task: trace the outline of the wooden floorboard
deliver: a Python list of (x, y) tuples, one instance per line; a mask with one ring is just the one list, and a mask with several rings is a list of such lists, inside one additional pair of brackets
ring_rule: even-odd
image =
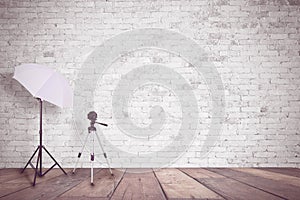
[(300, 193), (300, 187), (298, 187), (292, 184), (288, 184), (280, 181), (267, 178), (259, 176), (260, 175), (254, 175), (249, 173), (243, 172), (237, 168), (232, 169), (224, 168), (209, 168), (208, 170), (225, 176), (241, 182), (245, 184), (249, 185), (261, 190), (286, 199), (299, 199)]
[[(12, 169), (1, 169), (0, 172), (0, 181), (1, 183), (9, 181), (16, 178), (18, 178), (22, 175), (20, 174), (21, 170), (20, 169), (16, 169), (14, 168)], [(24, 171), (26, 172), (29, 170)], [(24, 172), (23, 176), (25, 174)]]
[(68, 175), (63, 174), (57, 177), (53, 178), (48, 181), (42, 182), (35, 185), (35, 187), (32, 186), (17, 192), (5, 196), (5, 199), (9, 200), (22, 199), (55, 199), (60, 195), (66, 191), (72, 188), (84, 180), (88, 176), (89, 176), (90, 171), (87, 169), (81, 169), (76, 171), (78, 172), (74, 176), (72, 173), (68, 173)]
[(233, 169), (235, 170), (246, 173), (256, 176), (262, 177), (264, 178), (273, 180), (282, 182), (284, 184), (290, 184), (294, 185), (298, 187), (300, 187), (300, 178), (275, 172), (271, 172), (259, 169), (247, 168), (239, 168), (237, 169)]
[(64, 197), (59, 197), (56, 199), (61, 200), (109, 200), (109, 198), (95, 197), (77, 197), (75, 198), (71, 196), (62, 196)]
[[(15, 178), (9, 181), (6, 181), (6, 183), (25, 183), (29, 184), (28, 183), (32, 184), (33, 183), (34, 175), (35, 171), (32, 169), (27, 169), (21, 174), (20, 174), (21, 176), (17, 178)], [(36, 180), (36, 184), (47, 181), (50, 179), (51, 179), (60, 175), (61, 175), (65, 174), (59, 169), (53, 169), (50, 171), (45, 175), (41, 177), (37, 176)]]
[(222, 197), (198, 182), (177, 169), (161, 169), (157, 171), (155, 171), (156, 176), (158, 179), (168, 199), (223, 199)]
[(256, 168), (259, 169), (267, 171), (279, 173), (292, 176), (297, 177), (299, 177), (300, 179), (300, 169), (296, 168)]
[[(34, 175), (34, 170), (32, 169), (27, 169), (21, 174), (19, 169), (4, 169), (6, 170), (2, 170), (2, 172), (0, 175), (0, 181), (1, 179), (0, 186), (0, 197), (2, 197), (11, 193), (22, 190), (26, 188), (28, 188), (32, 186)], [(62, 171), (58, 169), (54, 169), (42, 177), (37, 177), (36, 182), (36, 184), (43, 182), (48, 181), (53, 178), (62, 174)]]
[(108, 169), (95, 169), (94, 180), (94, 186), (90, 186), (90, 169), (78, 169), (75, 175), (71, 173), (71, 169), (67, 169), (68, 175), (64, 175), (61, 170), (56, 168), (52, 170), (42, 178), (38, 177), (36, 187), (32, 186), (34, 170), (27, 168), (23, 174), (20, 174), (20, 169), (0, 169), (0, 200), (13, 200), (18, 199), (27, 200), (35, 199), (84, 200), (107, 200), (130, 199), (134, 200), (151, 199), (155, 200), (172, 199), (240, 199), (246, 200), (255, 199), (300, 199), (300, 169), (294, 168), (212, 168), (174, 169), (147, 170), (143, 169), (127, 170), (113, 170), (115, 177), (111, 177)]
[(94, 185), (91, 185), (90, 179), (88, 178), (79, 184), (60, 196), (59, 199), (67, 199), (67, 197), (72, 197), (73, 199), (77, 199), (81, 197), (86, 199), (95, 198), (109, 199), (111, 196), (122, 177), (123, 177), (124, 171), (114, 169), (113, 172), (114, 176), (111, 176), (111, 175), (108, 169), (104, 169), (94, 175)]
[(113, 194), (111, 199), (114, 200), (124, 199), (125, 200), (137, 199), (142, 200), (146, 199), (157, 200), (161, 200), (165, 199), (164, 195), (157, 180), (156, 179), (152, 170), (147, 170), (151, 172), (143, 173), (139, 173), (135, 169), (135, 173), (131, 173), (127, 172), (124, 176), (121, 182)]
[(248, 200), (259, 199), (278, 200), (283, 199), (271, 194), (263, 191), (235, 180), (207, 170), (203, 169), (181, 169), (181, 171), (182, 171), (195, 179), (210, 189), (214, 191), (225, 198), (226, 199), (235, 199)]

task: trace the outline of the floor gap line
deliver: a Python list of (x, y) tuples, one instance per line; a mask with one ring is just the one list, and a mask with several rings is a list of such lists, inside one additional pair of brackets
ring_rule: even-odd
[(109, 198), (109, 200), (111, 200), (111, 199), (113, 196), (117, 188), (123, 179), (123, 178), (127, 172), (127, 168), (126, 168), (122, 175), (122, 176), (117, 184), (113, 190)]
[(223, 196), (223, 195), (213, 189), (209, 187), (205, 184), (201, 182), (187, 173), (183, 171), (179, 168), (177, 169), (186, 175), (193, 179), (199, 183), (203, 185), (207, 188), (214, 192), (226, 200), (227, 200), (227, 198)]
[(154, 170), (153, 169), (154, 168), (150, 168), (152, 169), (152, 173), (154, 174), (154, 176), (160, 187), (160, 189), (165, 199), (166, 200), (168, 199), (166, 194), (165, 191), (164, 191), (162, 186), (157, 176), (156, 175)]

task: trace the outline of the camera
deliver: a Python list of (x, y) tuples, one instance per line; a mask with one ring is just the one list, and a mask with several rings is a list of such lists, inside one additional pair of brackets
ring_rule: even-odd
[(95, 123), (103, 126), (108, 126), (108, 125), (104, 123), (96, 122), (97, 118), (97, 113), (94, 111), (92, 111), (88, 113), (87, 118), (91, 121), (90, 124), (91, 122), (91, 127), (95, 127), (94, 126)]
[(91, 122), (95, 122), (97, 119), (97, 113), (94, 111), (92, 111), (88, 113), (87, 117)]

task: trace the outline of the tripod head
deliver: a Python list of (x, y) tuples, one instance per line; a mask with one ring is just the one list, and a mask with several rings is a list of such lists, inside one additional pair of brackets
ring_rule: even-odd
[(103, 126), (108, 126), (108, 125), (104, 123), (96, 122), (97, 118), (97, 113), (94, 111), (92, 111), (88, 113), (87, 117), (91, 122), (90, 121), (91, 127), (94, 127), (95, 122), (97, 124), (99, 124)]

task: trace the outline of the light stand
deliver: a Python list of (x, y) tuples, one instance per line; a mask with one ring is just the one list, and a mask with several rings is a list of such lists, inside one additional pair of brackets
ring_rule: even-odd
[[(25, 166), (22, 170), (21, 173), (23, 173), (29, 164), (34, 169), (35, 169), (35, 173), (34, 177), (33, 186), (35, 186), (37, 174), (38, 175), (41, 177), (48, 173), (51, 169), (57, 165), (63, 172), (66, 176), (67, 174), (64, 170), (54, 158), (49, 152), (46, 148), (46, 147), (42, 145), (42, 110), (43, 102), (40, 98), (36, 98), (39, 100), (40, 104), (40, 128), (39, 132), (40, 138), (40, 143), (29, 160)], [(42, 170), (42, 151), (45, 150), (46, 152), (51, 158), (55, 163), (49, 169), (43, 173)], [(33, 165), (31, 162), (31, 161), (37, 152), (38, 152), (37, 162), (35, 167)]]

